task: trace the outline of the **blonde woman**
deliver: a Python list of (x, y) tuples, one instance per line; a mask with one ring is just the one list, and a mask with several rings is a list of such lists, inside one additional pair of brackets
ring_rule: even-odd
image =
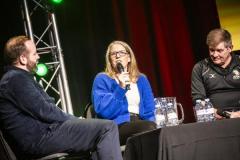
[(108, 47), (106, 53), (106, 66), (105, 71), (98, 74), (95, 78), (93, 85), (92, 94), (92, 98), (95, 112), (99, 118), (114, 120), (118, 124), (119, 128), (120, 140), (121, 145), (126, 143), (127, 138), (133, 134), (157, 128), (154, 122), (154, 99), (151, 87), (149, 82), (145, 75), (139, 72), (134, 54), (132, 50), (129, 45), (122, 41), (113, 41)]

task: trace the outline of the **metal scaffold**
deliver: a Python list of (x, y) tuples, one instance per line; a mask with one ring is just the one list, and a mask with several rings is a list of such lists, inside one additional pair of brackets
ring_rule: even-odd
[(24, 23), (25, 33), (35, 42), (37, 49), (38, 54), (39, 53), (40, 57), (39, 61), (47, 65), (49, 69), (49, 71), (46, 77), (40, 77), (36, 78), (43, 87), (46, 92), (51, 96), (55, 98), (56, 105), (60, 107), (64, 111), (68, 113), (73, 114), (72, 104), (70, 94), (67, 77), (62, 50), (59, 38), (58, 30), (56, 22), (56, 18), (51, 5), (45, 0), (23, 0), (22, 7), (22, 15)]

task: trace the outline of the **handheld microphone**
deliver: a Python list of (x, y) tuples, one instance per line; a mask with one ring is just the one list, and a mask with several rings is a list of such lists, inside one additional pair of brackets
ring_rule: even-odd
[(124, 68), (122, 64), (119, 62), (116, 64), (117, 69), (120, 74), (123, 72), (124, 72)]
[[(119, 62), (116, 64), (117, 71), (121, 74), (123, 71), (124, 73), (124, 68), (122, 64)], [(127, 91), (128, 90), (130, 90), (130, 85), (129, 81), (125, 81)]]
[(217, 114), (228, 119), (229, 117), (230, 119), (231, 114), (228, 113), (228, 112), (221, 109), (217, 109)]

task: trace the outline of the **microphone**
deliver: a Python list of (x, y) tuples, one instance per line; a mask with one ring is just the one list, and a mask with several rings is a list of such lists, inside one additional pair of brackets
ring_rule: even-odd
[[(124, 73), (124, 68), (122, 64), (119, 62), (116, 64), (117, 71), (121, 74), (123, 71)], [(129, 81), (125, 81), (127, 91), (128, 90), (130, 90), (130, 85)]]
[(228, 112), (221, 109), (217, 109), (217, 114), (221, 116), (226, 118), (230, 118), (231, 114), (228, 113)]
[(124, 72), (124, 68), (122, 64), (119, 62), (116, 64), (117, 69), (120, 74), (123, 72)]

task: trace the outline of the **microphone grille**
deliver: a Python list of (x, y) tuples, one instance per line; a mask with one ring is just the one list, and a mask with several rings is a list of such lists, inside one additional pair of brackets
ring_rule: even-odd
[(124, 67), (123, 66), (120, 62), (116, 64), (117, 69), (119, 73), (122, 73), (124, 71)]

